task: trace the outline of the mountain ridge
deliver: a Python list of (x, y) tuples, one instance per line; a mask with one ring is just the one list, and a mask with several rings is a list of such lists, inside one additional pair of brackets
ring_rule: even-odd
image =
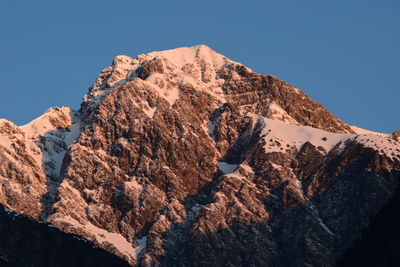
[[(112, 64), (101, 72), (84, 97), (79, 111), (55, 107), (37, 119), (21, 127), (4, 120), (0, 120), (0, 184), (0, 202), (9, 208), (38, 220), (43, 220), (62, 230), (82, 237), (115, 254), (133, 265), (170, 265), (175, 261), (180, 264), (251, 265), (300, 266), (332, 266), (368, 223), (368, 218), (377, 212), (393, 193), (399, 177), (400, 161), (400, 144), (395, 134), (389, 135), (367, 131), (344, 123), (318, 103), (310, 99), (300, 90), (271, 75), (258, 74), (239, 63), (232, 61), (203, 45), (190, 48), (182, 48), (140, 55), (135, 59), (125, 56), (116, 56)], [(288, 254), (293, 255), (294, 262), (286, 260)], [(241, 256), (234, 255), (236, 250), (241, 251)], [(302, 249), (294, 251), (299, 243)]]

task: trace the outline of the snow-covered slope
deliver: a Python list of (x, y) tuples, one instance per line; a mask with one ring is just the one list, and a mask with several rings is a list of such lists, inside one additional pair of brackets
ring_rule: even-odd
[(48, 110), (41, 116), (25, 125), (19, 127), (26, 137), (41, 148), (42, 153), (41, 158), (41, 164), (45, 170), (46, 174), (56, 176), (60, 176), (61, 167), (63, 159), (68, 148), (79, 136), (80, 132), (80, 117), (79, 113), (66, 107), (60, 108), (56, 107)]
[(308, 142), (312, 144), (316, 147), (323, 153), (327, 153), (333, 148), (338, 145), (343, 150), (344, 146), (350, 141), (354, 141), (373, 149), (391, 158), (400, 160), (400, 142), (395, 140), (389, 135), (357, 128), (357, 134), (344, 134), (327, 132), (327, 131), (307, 126), (302, 126), (286, 123), (282, 121), (265, 118), (253, 114), (252, 117), (261, 120), (265, 126), (261, 134), (264, 138), (265, 144), (265, 150), (268, 152), (284, 152), (293, 148), (300, 150), (302, 145)]
[(193, 64), (197, 62), (210, 65), (215, 72), (222, 68), (225, 64), (233, 62), (222, 55), (216, 52), (207, 46), (203, 45), (197, 45), (192, 47), (185, 47), (168, 50), (152, 52), (146, 55), (139, 55), (137, 59), (152, 59), (160, 57), (164, 59), (169, 63), (168, 66), (174, 69), (182, 69), (185, 65), (189, 64)]

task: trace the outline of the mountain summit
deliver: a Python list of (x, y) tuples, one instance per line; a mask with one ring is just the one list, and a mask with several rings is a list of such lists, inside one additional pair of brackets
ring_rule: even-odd
[(52, 108), (36, 120), (19, 127), (6, 120), (0, 120), (0, 203), (10, 209), (85, 239), (137, 266), (205, 266), (333, 266), (368, 224), (371, 216), (375, 215), (395, 192), (400, 174), (400, 143), (397, 134), (382, 134), (361, 129), (344, 123), (301, 91), (271, 75), (258, 74), (241, 64), (230, 60), (204, 45), (138, 55), (135, 59), (125, 56), (116, 56), (111, 65), (102, 71), (84, 97), (79, 111), (64, 108)]

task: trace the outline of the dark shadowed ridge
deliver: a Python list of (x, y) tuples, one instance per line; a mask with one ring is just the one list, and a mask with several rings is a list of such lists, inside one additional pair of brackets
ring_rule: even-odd
[(36, 222), (22, 215), (18, 215), (5, 209), (4, 206), (0, 205), (0, 266), (103, 266), (128, 266), (128, 264), (118, 257), (99, 248), (90, 243), (45, 224)]
[(343, 266), (400, 266), (400, 216), (398, 209), (400, 206), (400, 189), (398, 186), (395, 194), (372, 220), (370, 225), (363, 232), (361, 238), (355, 241), (353, 247), (348, 250), (343, 257), (337, 264), (338, 267)]

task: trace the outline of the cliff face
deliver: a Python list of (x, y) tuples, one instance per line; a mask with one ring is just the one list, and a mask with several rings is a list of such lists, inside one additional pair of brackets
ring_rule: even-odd
[(78, 235), (117, 255), (133, 265), (211, 265), (332, 266), (367, 225), (370, 219), (393, 194), (398, 182), (400, 166), (400, 144), (396, 134), (388, 135), (371, 132), (347, 125), (299, 90), (272, 76), (258, 74), (203, 45), (141, 55), (134, 59), (123, 56), (116, 57), (111, 66), (103, 70), (85, 97), (78, 112), (63, 108), (52, 109), (36, 120), (23, 127), (18, 127), (7, 121), (0, 121), (0, 151), (1, 203), (12, 209), (36, 219), (45, 220), (61, 230)]

